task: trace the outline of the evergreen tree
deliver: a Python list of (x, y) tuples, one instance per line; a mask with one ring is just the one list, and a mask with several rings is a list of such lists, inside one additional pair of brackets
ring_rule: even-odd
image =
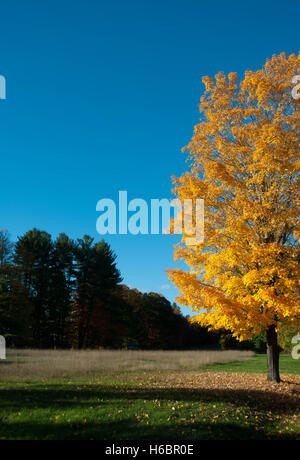
[(53, 274), (54, 258), (54, 246), (50, 235), (46, 232), (33, 229), (20, 238), (16, 244), (14, 262), (20, 278), (29, 299), (33, 306), (33, 311), (32, 315), (33, 323), (33, 331), (34, 345), (40, 348), (51, 346), (52, 341), (51, 332), (52, 325), (48, 325), (51, 320), (51, 275)]
[(79, 239), (74, 249), (76, 265), (75, 273), (77, 285), (77, 290), (75, 298), (72, 325), (76, 329), (77, 337), (77, 345), (79, 349), (87, 347), (90, 339), (91, 331), (95, 326), (93, 319), (99, 314), (101, 309), (104, 309), (102, 313), (104, 317), (104, 310), (109, 308), (109, 302), (113, 291), (122, 279), (119, 271), (116, 266), (116, 256), (107, 243), (103, 241), (99, 243), (94, 244), (94, 239), (86, 235), (83, 239)]
[(30, 321), (31, 305), (25, 294), (22, 285), (19, 281), (14, 265), (12, 263), (14, 246), (11, 242), (7, 231), (3, 230), (0, 233), (0, 334), (5, 337), (9, 346), (23, 346), (30, 343)]

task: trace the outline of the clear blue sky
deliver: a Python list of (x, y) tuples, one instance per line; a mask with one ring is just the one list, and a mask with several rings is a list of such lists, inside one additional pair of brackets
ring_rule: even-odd
[[(52, 0), (36, 1), (10, 0), (1, 4), (0, 51), (0, 74), (7, 78), (7, 101), (0, 101), (1, 192), (0, 227), (8, 229), (14, 239), (34, 227), (45, 230), (54, 235), (64, 232), (74, 238), (89, 234), (100, 240), (96, 232), (96, 202), (103, 197), (117, 199), (118, 190), (128, 190), (129, 198), (167, 198), (171, 196), (171, 174), (180, 175), (186, 167), (181, 149), (189, 140), (198, 118), (197, 106), (203, 87), (201, 81), (203, 75), (214, 76), (220, 69), (225, 72), (236, 71), (242, 75), (245, 70), (260, 68), (268, 57), (281, 52), (298, 52), (299, 38), (300, 2), (296, 0), (231, 1), (150, 1)], [(165, 269), (174, 267), (172, 245), (177, 241), (167, 236), (113, 236), (106, 238), (118, 255), (119, 267), (126, 283), (141, 290), (162, 292), (171, 300), (175, 298), (176, 288), (165, 289), (168, 283)]]

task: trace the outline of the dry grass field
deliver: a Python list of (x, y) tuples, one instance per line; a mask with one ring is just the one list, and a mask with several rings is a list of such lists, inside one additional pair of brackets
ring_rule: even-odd
[(51, 378), (75, 376), (84, 376), (111, 371), (172, 370), (195, 370), (206, 365), (228, 363), (247, 360), (255, 355), (250, 351), (136, 351), (109, 351), (105, 350), (93, 351), (78, 351), (68, 350), (64, 351), (46, 350), (8, 350), (7, 361), (0, 366), (0, 381), (16, 381)]

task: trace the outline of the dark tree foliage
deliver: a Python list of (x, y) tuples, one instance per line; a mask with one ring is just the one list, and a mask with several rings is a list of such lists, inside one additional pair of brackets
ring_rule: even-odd
[(43, 348), (47, 348), (51, 346), (51, 337), (52, 331), (55, 327), (53, 322), (55, 314), (53, 310), (57, 307), (53, 304), (53, 279), (55, 259), (54, 250), (54, 246), (50, 235), (45, 232), (34, 229), (20, 238), (16, 244), (14, 262), (21, 281), (29, 300), (33, 307), (32, 319), (33, 335), (33, 340), (36, 347)]
[(110, 303), (112, 292), (121, 281), (121, 276), (116, 266), (116, 256), (110, 248), (108, 244), (103, 241), (99, 243), (94, 244), (94, 239), (85, 235), (83, 239), (79, 239), (74, 248), (75, 264), (76, 291), (71, 321), (71, 326), (75, 332), (76, 341), (75, 345), (80, 349), (90, 347), (96, 345), (91, 336), (96, 336), (98, 327), (104, 329), (107, 322), (107, 316), (106, 312)]
[(7, 231), (3, 230), (0, 233), (0, 334), (6, 337), (8, 342), (17, 346), (22, 346), (30, 343), (30, 331), (31, 323), (30, 319), (31, 311), (31, 304), (26, 293), (23, 285), (20, 281), (16, 268), (13, 264), (14, 245), (10, 241)]
[(171, 303), (162, 295), (155, 293), (145, 294), (121, 284), (122, 278), (116, 264), (116, 255), (105, 241), (98, 242), (86, 235), (75, 242), (62, 232), (55, 241), (47, 232), (33, 229), (20, 238), (13, 246), (6, 231), (0, 231), (0, 334), (5, 336), (10, 346), (19, 347), (54, 348), (68, 348), (72, 347), (80, 349), (94, 348), (171, 349), (197, 348), (218, 345), (219, 335), (190, 322), (181, 313), (177, 305)]

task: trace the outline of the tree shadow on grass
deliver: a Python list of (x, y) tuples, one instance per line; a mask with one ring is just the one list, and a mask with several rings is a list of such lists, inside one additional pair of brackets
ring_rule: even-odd
[(11, 365), (15, 364), (14, 361), (10, 360), (0, 360), (0, 370), (2, 365), (3, 366)]
[(0, 390), (0, 407), (31, 408), (42, 408), (52, 406), (58, 406), (62, 408), (67, 408), (76, 405), (83, 407), (85, 405), (90, 406), (91, 402), (100, 399), (110, 401), (110, 405), (113, 400), (146, 400), (200, 402), (227, 402), (239, 406), (246, 406), (250, 408), (262, 410), (271, 410), (275, 414), (282, 415), (292, 413), (300, 409), (300, 388), (295, 390), (293, 394), (280, 393), (271, 391), (249, 390), (182, 388), (178, 387), (174, 388), (144, 388), (132, 386), (117, 387), (109, 385), (102, 385), (88, 384), (81, 385), (79, 384), (69, 385), (48, 384), (43, 386), (37, 386), (25, 388), (6, 388)]
[[(274, 422), (269, 415), (293, 415), (299, 412), (300, 406), (298, 389), (296, 395), (274, 392), (267, 392), (258, 390), (204, 389), (190, 388), (143, 388), (135, 386), (117, 387), (110, 385), (66, 385), (49, 384), (42, 386), (0, 389), (0, 438), (6, 437), (18, 439), (77, 439), (132, 440), (221, 439), (265, 439), (269, 437), (273, 439), (299, 439), (299, 435), (286, 433), (280, 435), (275, 433), (273, 429)], [(149, 426), (144, 423), (140, 423), (134, 418), (126, 418), (126, 409), (130, 409), (134, 401), (149, 402), (156, 400), (163, 402), (186, 402), (203, 404), (218, 403), (228, 403), (234, 408), (244, 409), (251, 412), (260, 411), (260, 418), (255, 427), (237, 422), (233, 423), (225, 422), (220, 416), (216, 423), (182, 422), (174, 417), (168, 423), (160, 421)], [(52, 413), (75, 409), (78, 413), (86, 411), (92, 407), (106, 408), (110, 411), (122, 408), (124, 415), (119, 417), (119, 421), (111, 422), (101, 419), (95, 415), (95, 423), (72, 423), (62, 422), (57, 424), (52, 421), (45, 423), (43, 418), (38, 422), (26, 421), (21, 423), (9, 422), (9, 414), (25, 411), (48, 410)], [(159, 414), (160, 408), (155, 409)]]
[(114, 422), (76, 423), (44, 424), (46, 423), (0, 423), (0, 439), (37, 440), (99, 440), (116, 441), (120, 440), (171, 441), (190, 440), (188, 441), (205, 440), (249, 440), (280, 439), (291, 440), (296, 439), (294, 435), (284, 434), (283, 436), (273, 435), (267, 435), (264, 429), (256, 431), (251, 427), (239, 426), (235, 424), (221, 422), (217, 424), (207, 423), (182, 424), (180, 423), (152, 425), (138, 425), (136, 420), (128, 418), (124, 420)]

